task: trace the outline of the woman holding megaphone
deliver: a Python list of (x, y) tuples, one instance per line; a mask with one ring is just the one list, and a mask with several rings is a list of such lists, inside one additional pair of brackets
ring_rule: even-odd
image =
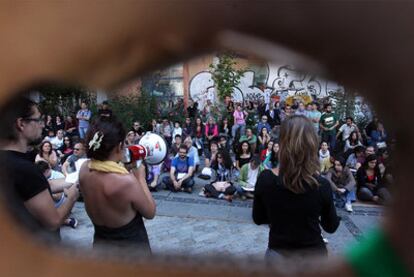
[(150, 253), (151, 251), (147, 233), (142, 217), (152, 219), (155, 215), (155, 202), (146, 184), (144, 166), (140, 166), (128, 172), (126, 168), (119, 163), (123, 158), (125, 153), (124, 142), (126, 132), (122, 125), (116, 118), (100, 119), (91, 125), (86, 136), (87, 155), (90, 160), (83, 165), (80, 172), (79, 181), (87, 213), (93, 223), (95, 231), (93, 247), (109, 246), (122, 247), (132, 247)]

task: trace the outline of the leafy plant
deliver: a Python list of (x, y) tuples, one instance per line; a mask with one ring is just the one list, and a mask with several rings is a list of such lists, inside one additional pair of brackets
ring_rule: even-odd
[(209, 65), (210, 70), (209, 70), (212, 75), (212, 78), (215, 83), (217, 94), (219, 99), (223, 100), (227, 96), (231, 96), (233, 92), (233, 88), (238, 86), (240, 84), (240, 80), (243, 75), (245, 71), (244, 69), (236, 69), (236, 64), (235, 55), (231, 53), (221, 53), (217, 55), (218, 59), (218, 63), (216, 64), (213, 63)]
[(122, 95), (116, 96), (110, 100), (111, 107), (113, 112), (124, 125), (128, 129), (132, 124), (136, 120), (140, 121), (142, 125), (146, 126), (146, 125), (150, 124), (151, 120), (160, 116), (156, 113), (157, 107), (156, 98), (145, 91), (141, 91), (141, 95), (134, 94), (128, 95)]
[(81, 100), (85, 100), (90, 103), (92, 103), (92, 94), (85, 89), (80, 86), (69, 86), (57, 84), (47, 84), (34, 89), (41, 94), (41, 98), (40, 107), (43, 113), (53, 115), (61, 115), (66, 116), (75, 113), (79, 107), (79, 103)]

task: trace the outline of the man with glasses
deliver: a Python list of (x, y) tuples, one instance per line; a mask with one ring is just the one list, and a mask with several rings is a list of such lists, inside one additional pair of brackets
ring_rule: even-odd
[(194, 185), (193, 174), (195, 166), (193, 158), (187, 155), (187, 147), (183, 144), (179, 147), (178, 156), (179, 157), (175, 157), (172, 161), (170, 172), (170, 175), (163, 178), (163, 182), (168, 190), (175, 192), (184, 191), (188, 193), (192, 193), (192, 188)]
[(63, 164), (62, 167), (62, 171), (66, 177), (69, 173), (72, 173), (76, 171), (75, 162), (82, 158), (86, 158), (86, 155), (84, 147), (85, 146), (81, 143), (80, 143), (75, 144), (73, 151), (74, 150), (73, 154), (69, 156)]
[(269, 123), (268, 124), (268, 119), (266, 115), (264, 115), (261, 117), (261, 121), (258, 123), (257, 128), (257, 132), (255, 133), (260, 134), (261, 129), (263, 128), (267, 128), (267, 130), (271, 130), (272, 129)]
[(47, 233), (49, 238), (60, 239), (59, 229), (67, 217), (79, 195), (79, 191), (75, 185), (63, 190), (68, 199), (59, 208), (55, 208), (54, 202), (51, 195), (51, 189), (47, 180), (34, 164), (27, 156), (27, 149), (31, 146), (38, 145), (42, 140), (42, 130), (44, 122), (36, 103), (24, 97), (19, 97), (6, 104), (2, 112), (0, 126), (4, 129), (0, 133), (0, 137), (2, 148), (1, 155), (3, 159), (3, 168), (10, 185), (10, 198), (13, 202), (15, 214), (21, 222), (25, 222), (32, 232)]

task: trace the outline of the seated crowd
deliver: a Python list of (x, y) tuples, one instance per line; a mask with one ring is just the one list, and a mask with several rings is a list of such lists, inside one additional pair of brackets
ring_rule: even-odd
[[(356, 125), (352, 117), (340, 119), (334, 112), (331, 103), (325, 103), (323, 109), (319, 103), (313, 102), (306, 105), (301, 102), (290, 105), (285, 103), (273, 102), (266, 104), (262, 101), (250, 103), (233, 103), (228, 100), (225, 113), (218, 115), (194, 108), (194, 102), (187, 109), (187, 116), (182, 124), (177, 121), (173, 124), (166, 118), (159, 120), (154, 119), (147, 131), (158, 133), (165, 138), (171, 149), (169, 156), (157, 171), (168, 171), (170, 175), (163, 178), (159, 184), (152, 184), (150, 189), (155, 190), (161, 186), (174, 192), (183, 191), (191, 193), (197, 173), (199, 178), (210, 180), (199, 194), (203, 196), (221, 198), (230, 201), (237, 195), (242, 199), (253, 197), (256, 180), (261, 171), (278, 167), (279, 137), (280, 122), (293, 115), (301, 115), (309, 118), (320, 138), (320, 147), (319, 154), (321, 175), (327, 179), (331, 185), (337, 207), (343, 207), (348, 211), (352, 212), (352, 203), (358, 199), (362, 201), (371, 201), (382, 204), (390, 201), (389, 187), (392, 181), (392, 176), (387, 146), (389, 142), (383, 126), (376, 117), (363, 129)], [(135, 135), (138, 140), (142, 133)]]
[[(194, 102), (188, 108), (184, 122), (175, 121), (172, 125), (168, 118), (153, 120), (147, 128), (136, 120), (126, 134), (124, 145), (135, 145), (147, 131), (156, 133), (164, 137), (169, 147), (169, 155), (161, 165), (146, 165), (147, 183), (150, 191), (156, 191), (162, 187), (171, 191), (192, 193), (198, 177), (209, 181), (201, 190), (200, 196), (217, 198), (232, 201), (235, 196), (242, 199), (253, 198), (256, 182), (262, 170), (277, 170), (279, 163), (279, 130), (281, 122), (292, 115), (306, 116), (312, 123), (320, 138), (319, 158), (321, 175), (331, 184), (334, 200), (337, 207), (352, 212), (352, 203), (358, 199), (383, 204), (391, 200), (389, 189), (392, 184), (392, 171), (390, 159), (388, 154), (389, 140), (383, 126), (378, 119), (374, 118), (365, 129), (360, 129), (354, 122), (352, 117), (341, 119), (333, 112), (331, 103), (325, 104), (322, 111), (316, 101), (305, 106), (302, 102), (291, 105), (285, 103), (273, 102), (266, 104), (260, 101), (249, 104), (227, 102), (225, 113), (219, 116), (194, 108)], [(68, 116), (64, 122), (61, 116), (46, 116), (43, 132), (43, 140), (39, 147), (33, 149), (33, 159), (40, 170), (48, 180), (60, 180), (64, 184), (65, 177), (76, 170), (75, 165), (76, 161), (87, 156), (83, 137), (86, 132), (91, 115), (84, 102), (77, 117)], [(99, 111), (99, 116), (107, 117), (112, 115), (106, 102), (105, 109)], [(56, 193), (54, 197), (56, 207), (63, 201), (63, 193)], [(77, 220), (70, 217), (64, 223), (76, 228)], [(78, 115), (84, 113), (88, 115)]]

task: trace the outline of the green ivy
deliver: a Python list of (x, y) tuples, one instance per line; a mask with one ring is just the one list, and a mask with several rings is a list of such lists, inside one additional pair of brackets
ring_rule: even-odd
[(238, 86), (240, 84), (240, 80), (243, 75), (245, 71), (244, 69), (236, 69), (235, 67), (237, 63), (234, 54), (230, 53), (221, 53), (217, 55), (219, 60), (217, 64), (213, 64), (213, 63), (209, 65), (210, 70), (209, 70), (212, 75), (212, 79), (215, 83), (217, 94), (219, 99), (223, 100), (227, 96), (231, 96), (233, 92), (233, 88)]

